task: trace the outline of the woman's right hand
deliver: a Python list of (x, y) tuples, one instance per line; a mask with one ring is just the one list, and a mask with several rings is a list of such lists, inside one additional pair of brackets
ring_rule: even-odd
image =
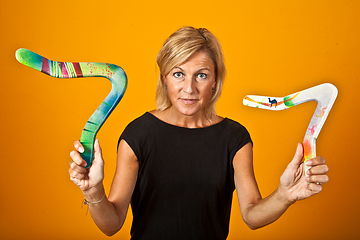
[(74, 143), (75, 150), (77, 151), (73, 151), (69, 154), (72, 159), (69, 165), (70, 165), (69, 173), (70, 175), (70, 179), (85, 193), (97, 188), (97, 187), (102, 186), (102, 182), (104, 177), (104, 161), (102, 157), (102, 152), (99, 144), (99, 140), (96, 138), (94, 146), (94, 159), (92, 163), (91, 167), (86, 169), (86, 162), (82, 158), (80, 154), (85, 150), (79, 140)]

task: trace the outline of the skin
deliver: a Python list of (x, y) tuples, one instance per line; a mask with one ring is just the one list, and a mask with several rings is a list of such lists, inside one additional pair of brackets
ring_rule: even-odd
[[(302, 144), (298, 144), (295, 155), (280, 178), (279, 186), (274, 192), (265, 198), (261, 197), (255, 178), (253, 168), (253, 159), (252, 144), (248, 143), (238, 151), (233, 160), (234, 176), (239, 203), (243, 219), (250, 229), (257, 229), (272, 223), (277, 219), (295, 202), (312, 196), (322, 191), (322, 185), (328, 182), (329, 178), (326, 174), (329, 170), (324, 158), (319, 156), (306, 162), (310, 167), (307, 178), (302, 162), (303, 152)], [(214, 65), (209, 56), (204, 52), (197, 52), (184, 63), (174, 69), (167, 75), (163, 77), (172, 106), (164, 111), (153, 110), (151, 113), (163, 121), (173, 125), (190, 128), (206, 127), (224, 120), (218, 116), (210, 121), (205, 117), (204, 110), (212, 95), (212, 90), (216, 85)], [(108, 196), (98, 203), (88, 205), (92, 218), (102, 232), (110, 236), (120, 230), (125, 220), (131, 197), (135, 187), (139, 167), (136, 155), (125, 141), (121, 140), (119, 145), (116, 170), (111, 188)], [(86, 163), (79, 154), (84, 149), (78, 140), (74, 145), (76, 150), (70, 153), (72, 160), (69, 171), (70, 178), (82, 191), (87, 201), (96, 202), (103, 198), (105, 192), (103, 184), (104, 172), (104, 162), (98, 140), (96, 139), (94, 149), (95, 157), (92, 166), (88, 169), (83, 168)]]
[(329, 178), (326, 174), (329, 170), (323, 157), (318, 156), (306, 162), (306, 164), (313, 167), (308, 172), (309, 177), (307, 179), (302, 162), (303, 156), (303, 146), (299, 142), (294, 157), (285, 170), (280, 178), (280, 182), (278, 188), (271, 194), (265, 198), (262, 198), (258, 189), (254, 175), (253, 166), (253, 156), (251, 143), (249, 143), (238, 151), (233, 160), (235, 184), (239, 203), (243, 218), (248, 227), (253, 230), (263, 227), (275, 221), (286, 211), (288, 207), (295, 203), (296, 201), (305, 199), (314, 195), (322, 191), (322, 185), (328, 182)]
[(215, 72), (214, 65), (207, 53), (201, 51), (193, 54), (186, 62), (179, 66), (172, 69), (167, 75), (162, 77), (167, 88), (167, 93), (172, 105), (171, 107), (163, 111), (152, 111), (151, 113), (160, 119), (170, 124), (190, 128), (196, 128), (205, 127), (218, 122), (224, 119), (218, 116), (210, 122), (205, 116), (205, 107), (210, 100), (212, 95), (212, 89), (214, 89), (216, 85)]

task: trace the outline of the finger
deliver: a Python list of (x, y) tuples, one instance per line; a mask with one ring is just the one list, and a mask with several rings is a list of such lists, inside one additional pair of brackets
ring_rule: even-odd
[(316, 194), (321, 192), (322, 190), (322, 186), (319, 184), (313, 183), (309, 183), (311, 184), (307, 184), (306, 187), (306, 188)]
[(79, 152), (77, 151), (74, 151), (70, 152), (70, 157), (72, 158), (73, 162), (72, 161), (71, 165), (76, 164), (80, 166), (85, 166), (87, 165), (85, 161), (86, 160), (83, 160)]
[(329, 181), (329, 177), (326, 175), (313, 175), (306, 178), (306, 180), (307, 182), (312, 183), (320, 184), (322, 185), (328, 182)]
[(82, 174), (85, 174), (87, 170), (88, 169), (86, 169), (83, 167), (78, 165), (73, 161), (71, 161), (69, 165), (70, 165), (70, 169), (71, 169)]
[(102, 148), (101, 150), (100, 144), (98, 139), (96, 139), (94, 145), (94, 162), (96, 162), (96, 163), (101, 165), (102, 166), (104, 165), (104, 161), (102, 155)]
[(74, 184), (78, 186), (81, 186), (81, 181), (78, 179), (71, 177), (70, 176), (70, 180), (73, 181)]
[(316, 157), (311, 159), (307, 161), (306, 160), (306, 165), (310, 166), (314, 166), (321, 165), (325, 164), (326, 162), (325, 158), (324, 158), (320, 156), (316, 156)]
[(301, 164), (303, 157), (303, 147), (301, 143), (298, 143), (296, 151), (294, 156), (291, 162), (290, 161), (290, 165), (296, 166), (297, 167)]
[(99, 140), (97, 139), (96, 138), (94, 145), (94, 153), (96, 156), (98, 158), (102, 156), (102, 150), (100, 146)]
[(74, 142), (74, 146), (77, 151), (81, 153), (85, 152), (84, 151), (84, 148), (80, 142), (79, 140), (78, 140)]
[(69, 169), (69, 171), (70, 179), (72, 180), (74, 179), (81, 180), (85, 178), (85, 175), (76, 171), (75, 171), (71, 169)]
[(329, 172), (329, 167), (326, 165), (317, 165), (319, 166), (312, 167), (312, 168), (308, 170), (308, 174), (313, 175), (323, 175)]

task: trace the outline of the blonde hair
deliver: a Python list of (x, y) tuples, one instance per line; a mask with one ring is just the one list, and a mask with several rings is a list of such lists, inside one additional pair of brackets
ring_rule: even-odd
[(175, 67), (181, 65), (189, 59), (195, 52), (202, 51), (206, 52), (212, 60), (214, 65), (216, 86), (214, 90), (211, 98), (208, 104), (205, 108), (205, 115), (207, 119), (211, 120), (216, 116), (215, 105), (221, 94), (224, 79), (226, 71), (220, 44), (216, 37), (211, 32), (204, 28), (184, 27), (175, 32), (166, 40), (158, 54), (156, 59), (160, 72), (157, 86), (156, 97), (157, 110), (164, 110), (171, 107), (172, 103), (168, 97), (166, 87), (164, 83), (163, 77), (167, 75)]

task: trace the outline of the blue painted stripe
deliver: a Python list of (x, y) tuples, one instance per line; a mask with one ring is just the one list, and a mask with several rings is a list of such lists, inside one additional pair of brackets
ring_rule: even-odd
[(87, 132), (89, 132), (94, 133), (94, 132), (84, 128), (83, 130)]
[(99, 124), (89, 121), (86, 122), (94, 125), (99, 125)]

